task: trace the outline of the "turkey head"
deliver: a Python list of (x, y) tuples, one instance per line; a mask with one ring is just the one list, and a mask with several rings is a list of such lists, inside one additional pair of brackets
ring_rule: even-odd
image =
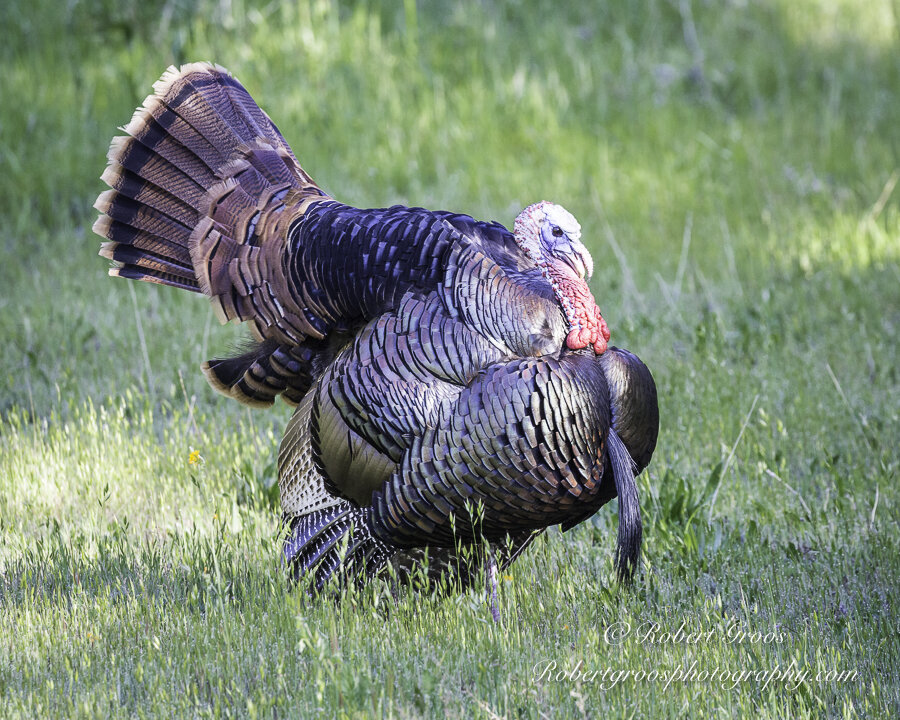
[(561, 206), (547, 201), (542, 201), (526, 207), (515, 220), (515, 240), (540, 269), (544, 277), (551, 285), (565, 314), (569, 327), (565, 345), (573, 351), (591, 346), (598, 356), (606, 351), (610, 337), (608, 328), (587, 284), (593, 270), (593, 261), (587, 249), (580, 240), (581, 228), (575, 217)]

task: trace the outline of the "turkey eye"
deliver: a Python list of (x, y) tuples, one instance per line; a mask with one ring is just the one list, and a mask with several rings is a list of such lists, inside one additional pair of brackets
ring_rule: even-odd
[(556, 237), (562, 237), (564, 233), (563, 232), (561, 228), (555, 225), (552, 229), (552, 234)]

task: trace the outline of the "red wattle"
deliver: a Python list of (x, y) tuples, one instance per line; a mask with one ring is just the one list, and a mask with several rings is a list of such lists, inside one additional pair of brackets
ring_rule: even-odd
[(600, 313), (599, 308), (595, 306), (596, 310), (596, 317), (599, 321), (600, 329), (600, 333), (604, 340), (607, 341), (610, 339), (611, 335), (607, 324), (605, 320)]
[(579, 329), (575, 328), (568, 333), (566, 340), (566, 344), (569, 349), (574, 350), (581, 349), (588, 346), (591, 342), (589, 332), (584, 328)]
[(601, 355), (607, 350), (610, 333), (606, 322), (600, 312), (585, 280), (579, 277), (565, 264), (558, 263), (545, 266), (546, 273), (553, 283), (570, 327), (566, 340), (566, 346), (570, 349), (575, 350), (593, 346), (594, 353)]

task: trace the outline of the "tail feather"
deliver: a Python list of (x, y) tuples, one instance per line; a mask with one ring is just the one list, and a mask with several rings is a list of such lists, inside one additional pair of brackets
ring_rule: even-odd
[[(171, 66), (154, 86), (155, 93), (167, 109), (182, 119), (205, 140), (210, 147), (200, 143), (195, 146), (202, 151), (210, 167), (220, 175), (222, 166), (238, 154), (243, 145), (249, 145), (260, 139), (265, 139), (284, 151), (291, 164), (300, 167), (283, 136), (242, 85), (220, 66), (212, 66), (202, 63), (192, 63), (177, 69)], [(174, 123), (192, 142), (198, 140), (178, 123)], [(171, 133), (180, 139), (180, 133)]]
[(282, 148), (277, 148), (267, 143), (263, 144), (259, 143), (248, 145), (245, 151), (245, 156), (253, 168), (261, 173), (269, 183), (274, 185), (289, 184), (294, 184), (296, 180), (295, 172), (292, 172), (291, 165), (293, 156)]
[[(114, 190), (107, 190), (100, 195), (94, 205), (97, 210), (121, 224), (165, 239), (174, 244), (186, 249), (185, 245), (181, 242), (186, 233), (189, 234), (190, 229), (168, 215), (158, 212), (150, 207), (118, 193)], [(110, 239), (119, 243), (119, 238), (114, 236)], [(109, 231), (115, 231), (115, 227), (108, 227)]]
[(171, 262), (177, 264), (193, 277), (193, 268), (189, 252), (184, 247), (152, 233), (142, 231), (104, 215), (98, 218), (93, 227), (94, 232), (102, 237), (109, 238), (115, 237), (117, 241), (101, 243), (100, 255), (109, 259), (113, 259), (112, 254), (116, 246), (132, 246), (157, 256), (166, 258)]
[[(218, 89), (218, 77), (229, 75), (224, 68), (198, 63), (192, 63), (178, 68), (171, 66), (153, 86), (156, 98), (159, 98), (161, 106), (181, 119), (205, 141), (199, 144), (194, 136), (176, 121), (175, 126), (203, 153), (202, 158), (216, 172), (235, 155), (239, 145), (255, 137), (234, 113), (231, 104)], [(156, 103), (151, 101), (147, 109), (158, 119)], [(181, 133), (174, 136), (181, 141)], [(167, 113), (161, 112), (162, 117), (168, 117)]]
[(203, 364), (202, 369), (212, 387), (218, 391), (248, 405), (259, 407), (270, 406), (279, 395), (283, 395), (286, 401), (295, 405), (301, 402), (312, 382), (310, 364), (307, 359), (296, 355), (298, 348), (284, 346), (273, 340), (267, 340), (260, 343), (253, 343), (242, 353), (232, 357), (209, 360)]
[(233, 104), (236, 113), (243, 115), (248, 125), (256, 130), (254, 137), (267, 137), (277, 141), (277, 146), (285, 151), (294, 163), (298, 165), (289, 145), (275, 125), (268, 116), (253, 99), (243, 86), (232, 76), (225, 72), (219, 86), (228, 96), (229, 101)]
[(278, 371), (278, 362), (259, 351), (301, 346), (308, 338), (322, 339), (323, 333), (312, 325), (290, 291), (282, 260), (289, 225), (303, 214), (311, 201), (328, 199), (302, 169), (281, 133), (238, 81), (219, 66), (197, 63), (167, 70), (124, 128), (126, 136), (113, 139), (108, 154), (109, 164), (102, 178), (112, 189), (101, 194), (94, 206), (102, 213), (93, 230), (106, 239), (99, 253), (115, 263), (111, 275), (173, 286), (209, 295), (220, 321), (245, 321), (260, 344), (250, 363), (244, 355), (228, 360), (211, 360), (204, 369), (214, 388), (250, 404), (270, 404), (278, 394), (289, 391), (296, 402), (307, 379), (287, 377)]
[(199, 218), (197, 209), (183, 200), (169, 186), (165, 189), (154, 184), (140, 175), (120, 166), (109, 165), (100, 178), (122, 196), (129, 198), (177, 221), (188, 228), (195, 226)]
[[(258, 182), (256, 187), (250, 187), (244, 184), (260, 176), (254, 172), (242, 172), (239, 178), (229, 179), (211, 188), (206, 195), (205, 214), (213, 219), (214, 225), (230, 229), (230, 246), (238, 253), (243, 244), (233, 241), (234, 236), (246, 238), (249, 225), (249, 218), (257, 212), (258, 197), (264, 190), (267, 184), (263, 181)], [(211, 294), (219, 294), (227, 290), (228, 284), (211, 283)], [(215, 264), (215, 258), (203, 257), (204, 261), (213, 263), (206, 270), (207, 274), (213, 273), (219, 266)], [(199, 260), (201, 253), (195, 252), (194, 257)], [(199, 243), (195, 246), (195, 251), (199, 250)]]
[(157, 156), (165, 160), (189, 177), (201, 188), (209, 187), (217, 181), (215, 173), (186, 143), (169, 134), (163, 126), (151, 115), (145, 111), (140, 117), (139, 122), (134, 120), (122, 129), (130, 135), (116, 137), (112, 139), (107, 160), (117, 162), (128, 168), (140, 167)]
[(123, 170), (133, 173), (148, 183), (158, 188), (163, 188), (191, 208), (199, 208), (202, 204), (206, 189), (211, 183), (204, 185), (199, 182), (186, 171), (160, 154), (153, 151), (132, 138), (114, 138), (109, 154), (110, 164), (101, 178), (111, 186), (116, 187), (107, 178), (107, 174)]
[(194, 292), (200, 292), (196, 284), (172, 274), (145, 268), (142, 268), (131, 264), (109, 269), (110, 276), (145, 281), (175, 287)]
[(197, 94), (191, 97), (195, 100), (199, 97), (204, 98), (213, 112), (217, 113), (231, 123), (232, 128), (243, 128), (243, 132), (235, 133), (247, 146), (251, 145), (262, 138), (270, 144), (280, 163), (269, 158), (253, 165), (261, 170), (290, 170), (281, 173), (280, 177), (269, 177), (274, 182), (292, 182), (297, 179), (300, 185), (314, 185), (313, 181), (301, 168), (289, 145), (277, 127), (253, 99), (244, 87), (221, 66), (214, 66), (215, 73), (195, 72), (209, 69), (201, 63), (180, 68), (180, 76), (185, 77), (186, 73), (193, 72), (190, 82)]
[(109, 275), (173, 286), (194, 292), (200, 292), (186, 248), (177, 242), (187, 229), (176, 220), (114, 190), (101, 193), (94, 207), (104, 213), (94, 224), (93, 228), (96, 233), (110, 240), (101, 244), (100, 255), (116, 262)]
[(112, 243), (102, 243), (100, 255), (117, 262), (132, 265), (157, 272), (170, 274), (188, 281), (193, 280), (193, 270), (182, 265), (175, 260), (142, 248), (137, 248), (131, 245)]
[(167, 106), (159, 96), (154, 95), (147, 98), (141, 107), (137, 108), (131, 120), (123, 129), (130, 136), (135, 138), (155, 151), (162, 138), (169, 137), (171, 143), (181, 145), (183, 157), (189, 159), (188, 153), (196, 158), (195, 162), (201, 165), (195, 170), (199, 174), (204, 167), (215, 177), (215, 172), (224, 162), (222, 155), (216, 146), (176, 112)]

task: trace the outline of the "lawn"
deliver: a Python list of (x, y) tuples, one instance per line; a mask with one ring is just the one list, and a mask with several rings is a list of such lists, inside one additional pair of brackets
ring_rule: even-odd
[[(0, 717), (642, 717), (900, 717), (900, 368), (900, 5), (891, 0), (637, 0), (631, 3), (477, 2), (279, 2), (259, 0), (5, 0), (0, 15), (0, 267)], [(276, 451), (290, 408), (250, 411), (210, 390), (198, 363), (235, 345), (241, 331), (217, 326), (206, 300), (173, 290), (110, 279), (90, 229), (108, 142), (169, 63), (213, 60), (234, 72), (280, 127), (309, 173), (336, 198), (362, 207), (401, 203), (456, 210), (509, 224), (524, 205), (545, 198), (562, 203), (578, 217), (595, 260), (594, 293), (618, 345), (632, 349), (652, 368), (660, 391), (661, 435), (651, 467), (639, 480), (645, 531), (643, 574), (632, 588), (614, 583), (615, 502), (570, 533), (548, 532), (501, 578), (501, 624), (492, 623), (483, 588), (444, 598), (376, 584), (338, 599), (290, 592), (280, 569)]]

